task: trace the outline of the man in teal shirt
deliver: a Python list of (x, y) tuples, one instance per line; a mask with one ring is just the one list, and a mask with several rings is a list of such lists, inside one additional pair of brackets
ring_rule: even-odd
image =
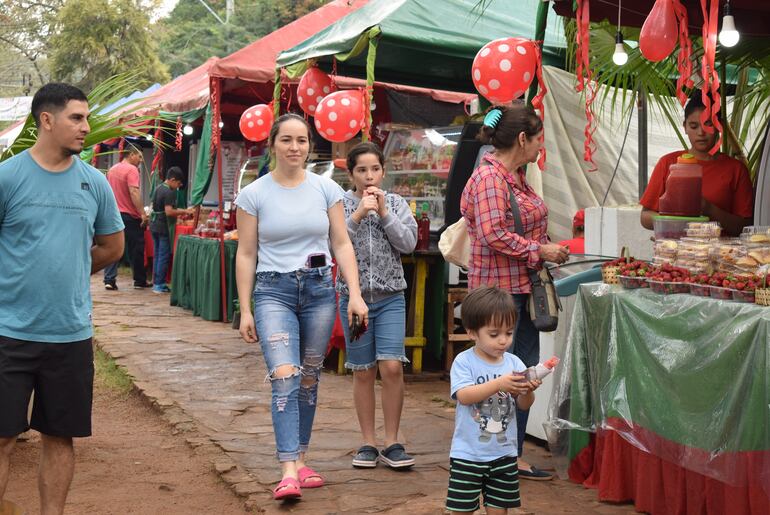
[[(17, 435), (32, 427), (43, 435), (39, 480), (40, 514), (62, 514), (74, 470), (73, 437), (90, 436), (93, 369), (90, 275), (120, 258), (123, 252), (123, 225), (112, 190), (102, 173), (79, 159), (89, 127), (87, 97), (78, 88), (65, 84), (52, 83), (42, 87), (33, 98), (32, 111), (38, 130), (37, 141), (31, 148), (0, 164), (0, 380), (0, 501), (8, 483), (10, 457)], [(35, 393), (31, 421), (27, 417), (27, 407), (33, 388)]]

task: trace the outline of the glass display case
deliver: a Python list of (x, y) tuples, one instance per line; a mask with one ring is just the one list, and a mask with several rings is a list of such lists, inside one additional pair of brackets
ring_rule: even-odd
[(348, 191), (352, 186), (352, 182), (350, 179), (350, 174), (345, 170), (337, 167), (333, 161), (316, 161), (318, 162), (309, 163), (306, 170), (322, 176), (330, 178), (342, 187), (343, 190)]
[(415, 201), (420, 212), (427, 208), (431, 231), (439, 230), (444, 224), (445, 220), (444, 206), (447, 189), (447, 180), (452, 161), (461, 134), (462, 126), (453, 127), (397, 130), (390, 133), (384, 149), (386, 174), (383, 184), (383, 189), (400, 195), (409, 203)]

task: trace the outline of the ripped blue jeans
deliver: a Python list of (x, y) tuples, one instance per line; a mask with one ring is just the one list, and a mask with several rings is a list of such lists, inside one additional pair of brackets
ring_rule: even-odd
[[(254, 316), (256, 329), (269, 374), (272, 390), (271, 412), (276, 444), (278, 461), (297, 461), (301, 452), (306, 452), (309, 445), (316, 408), (320, 373), (336, 316), (336, 304), (331, 267), (324, 267), (284, 273), (274, 272), (257, 272), (254, 296)], [(282, 365), (292, 365), (296, 372), (286, 377), (275, 378), (275, 370)]]

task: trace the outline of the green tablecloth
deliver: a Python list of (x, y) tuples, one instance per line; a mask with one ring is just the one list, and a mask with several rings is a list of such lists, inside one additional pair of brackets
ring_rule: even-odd
[[(220, 271), (219, 240), (187, 236), (179, 236), (172, 269), (172, 282), (171, 305), (178, 306), (192, 310), (194, 315), (199, 316), (206, 320), (222, 321), (222, 306), (220, 284)], [(235, 257), (238, 245), (237, 241), (225, 241), (225, 262), (227, 313), (228, 321), (233, 319), (233, 302), (237, 297), (235, 274)]]
[[(766, 456), (770, 448), (770, 308), (687, 295), (659, 295), (647, 289), (625, 290), (617, 286), (592, 283), (582, 285), (578, 291), (567, 347), (551, 404), (551, 428), (567, 432), (567, 457), (572, 461), (589, 443), (589, 433), (601, 428), (612, 428), (636, 447), (688, 469), (714, 477), (730, 477), (735, 459), (743, 460), (751, 455)], [(770, 472), (769, 462), (758, 465), (763, 474)]]

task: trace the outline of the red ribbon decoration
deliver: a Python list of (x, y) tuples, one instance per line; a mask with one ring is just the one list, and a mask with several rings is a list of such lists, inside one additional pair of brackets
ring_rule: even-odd
[[(701, 114), (701, 122), (706, 132), (711, 133), (717, 130), (719, 135), (714, 147), (708, 152), (712, 155), (719, 151), (722, 140), (722, 126), (718, 116), (721, 106), (721, 98), (719, 93), (720, 83), (718, 74), (715, 67), (715, 58), (718, 22), (718, 0), (701, 0), (701, 4), (704, 21), (702, 33), (704, 52), (702, 59), (702, 68), (701, 72), (704, 80), (702, 88), (702, 98), (705, 108)], [(705, 124), (711, 118), (712, 126)], [(709, 91), (712, 97), (709, 98)]]
[(157, 122), (156, 127), (153, 139), (155, 146), (155, 154), (152, 161), (150, 171), (151, 176), (155, 171), (160, 169), (162, 163), (163, 155), (163, 148), (161, 144), (163, 137), (162, 122)]
[(593, 82), (593, 74), (590, 68), (590, 58), (589, 54), (590, 44), (590, 30), (589, 26), (590, 16), (589, 0), (577, 0), (577, 9), (576, 13), (577, 29), (576, 43), (577, 47), (577, 73), (578, 83), (575, 89), (579, 92), (585, 91), (585, 112), (587, 122), (584, 131), (584, 160), (590, 164), (589, 172), (598, 170), (592, 156), (596, 146), (592, 136), (596, 130), (595, 123), (595, 118), (591, 107), (596, 95), (596, 88)]
[(182, 119), (179, 115), (176, 120), (175, 151), (181, 151), (182, 149), (183, 136)]
[(371, 140), (371, 130), (370, 109), (371, 103), (373, 96), (373, 86), (368, 86), (364, 88), (361, 88), (363, 95), (363, 103), (362, 107), (363, 115), (363, 122), (362, 133), (366, 135), (366, 140), (369, 141)]
[[(533, 46), (535, 50), (536, 58), (536, 75), (538, 82), (538, 89), (537, 93), (532, 99), (531, 103), (533, 108), (538, 111), (541, 122), (544, 122), (544, 113), (545, 109), (543, 100), (548, 91), (543, 79), (542, 68), (542, 58), (541, 49), (542, 41), (537, 41)], [(545, 171), (546, 163), (546, 148), (543, 146), (537, 163), (541, 171)], [(542, 138), (544, 141), (544, 128)]]
[(677, 96), (682, 106), (684, 106), (687, 100), (687, 95), (685, 88), (690, 89), (693, 87), (692, 74), (692, 64), (691, 60), (692, 50), (692, 43), (689, 37), (688, 16), (686, 8), (682, 5), (681, 0), (672, 0), (679, 27), (679, 44), (680, 48), (678, 54), (678, 67), (679, 77), (677, 81)]
[(218, 123), (220, 119), (220, 100), (220, 81), (216, 78), (211, 78), (210, 85), (210, 95), (212, 111), (211, 127), (212, 135), (210, 145), (209, 163), (208, 164), (209, 170), (213, 170), (216, 160), (217, 148), (220, 143), (220, 128)]
[(91, 161), (91, 165), (95, 167), (96, 166), (98, 157), (97, 156), (101, 150), (101, 144), (95, 144), (93, 148), (93, 155)]
[(125, 143), (125, 138), (121, 137), (119, 141), (118, 148), (118, 156), (119, 160), (122, 160)]

